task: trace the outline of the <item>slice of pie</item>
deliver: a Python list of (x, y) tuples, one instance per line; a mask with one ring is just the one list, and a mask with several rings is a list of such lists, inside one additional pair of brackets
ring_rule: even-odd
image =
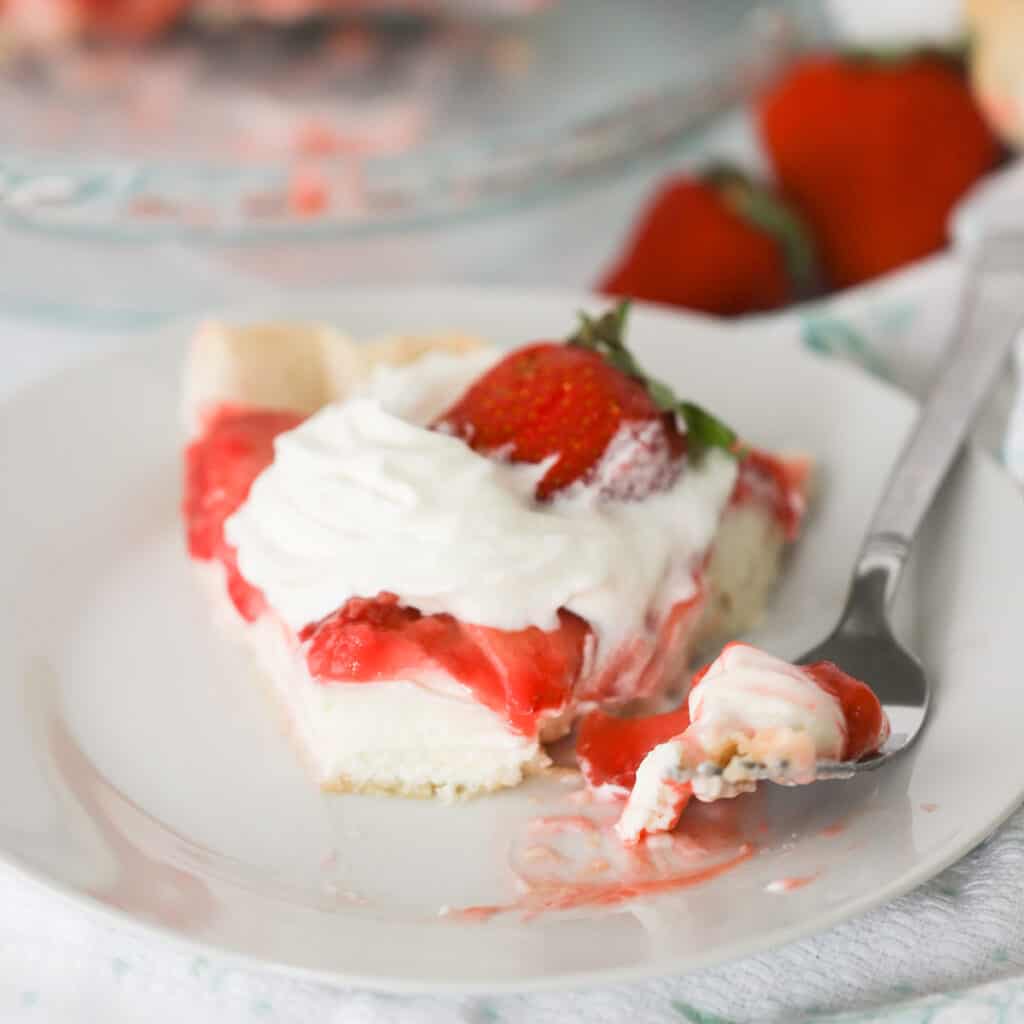
[(732, 433), (702, 408), (677, 401), (663, 383), (646, 378), (622, 342), (622, 312), (586, 323), (569, 341), (540, 341), (506, 354), (466, 337), (393, 338), (358, 346), (328, 327), (299, 325), (205, 326), (195, 338), (186, 370), (185, 516), (190, 554), (275, 689), (318, 784), (329, 789), (453, 797), (508, 787), (549, 763), (542, 744), (566, 733), (581, 713), (658, 696), (679, 679), (695, 648), (745, 629), (761, 614), (785, 544), (799, 532), (808, 470), (807, 461), (736, 449)]

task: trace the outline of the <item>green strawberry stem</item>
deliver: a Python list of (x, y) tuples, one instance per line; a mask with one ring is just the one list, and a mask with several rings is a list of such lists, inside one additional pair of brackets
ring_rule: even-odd
[(597, 352), (613, 367), (643, 384), (654, 402), (660, 410), (677, 414), (685, 422), (688, 442), (688, 456), (697, 463), (708, 449), (717, 447), (733, 455), (739, 455), (737, 436), (733, 430), (702, 407), (694, 403), (680, 400), (667, 384), (645, 373), (625, 344), (625, 325), (630, 305), (629, 301), (623, 301), (595, 319), (583, 311), (579, 313), (580, 325), (577, 331), (566, 340), (568, 344), (580, 346)]
[(814, 296), (821, 286), (813, 242), (806, 226), (795, 212), (766, 187), (756, 184), (744, 173), (727, 164), (717, 164), (709, 167), (702, 173), (702, 179), (714, 187), (723, 200), (742, 218), (775, 239), (782, 252), (788, 275), (798, 298)]

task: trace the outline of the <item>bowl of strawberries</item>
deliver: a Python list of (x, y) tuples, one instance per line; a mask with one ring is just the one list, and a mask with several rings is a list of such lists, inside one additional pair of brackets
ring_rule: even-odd
[[(1011, 158), (1009, 143), (1024, 137), (1024, 108), (1013, 108), (1009, 86), (992, 67), (998, 59), (1009, 69), (1008, 47), (1016, 56), (1014, 67), (1024, 68), (1024, 23), (1013, 4), (973, 3), (970, 13), (975, 23), (970, 47), (957, 4), (920, 5), (904, 0), (890, 4), (898, 17), (914, 6), (927, 8), (916, 32), (903, 16), (897, 39), (869, 35), (868, 9), (885, 21), (878, 4), (846, 4), (833, 1), (835, 21), (854, 38), (803, 53), (754, 98), (750, 110), (751, 139), (759, 154), (760, 173), (712, 164), (667, 176), (651, 191), (622, 243), (597, 278), (599, 290), (722, 316), (769, 311), (862, 285), (915, 264), (946, 248), (953, 207), (977, 184)], [(944, 18), (938, 8), (945, 8), (946, 39), (929, 38), (927, 31)], [(1007, 45), (1007, 32), (1016, 27), (1018, 36)]]

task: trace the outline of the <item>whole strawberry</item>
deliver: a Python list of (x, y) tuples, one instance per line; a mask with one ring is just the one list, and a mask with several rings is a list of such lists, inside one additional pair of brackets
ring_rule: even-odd
[(778, 308), (806, 293), (814, 284), (813, 257), (807, 235), (794, 215), (769, 193), (729, 168), (716, 168), (698, 177), (676, 176), (663, 183), (640, 216), (618, 260), (598, 284), (601, 292), (681, 307), (717, 315), (728, 316)]
[[(580, 330), (566, 341), (539, 341), (512, 352), (475, 382), (460, 399), (435, 422), (434, 427), (461, 438), (476, 451), (513, 462), (550, 463), (535, 489), (541, 501), (575, 484), (595, 485), (604, 497), (633, 500), (670, 486), (681, 471), (684, 453), (696, 459), (705, 446), (732, 448), (734, 433), (697, 405), (678, 401), (667, 386), (645, 375), (623, 342), (627, 303), (595, 320), (583, 315)], [(679, 427), (685, 421), (685, 438)]]
[(947, 218), (955, 203), (977, 179), (997, 163), (1001, 149), (975, 103), (958, 65), (937, 53), (894, 59), (825, 55), (802, 60), (762, 97), (757, 110), (760, 135), (782, 190), (811, 227), (829, 284), (838, 287), (855, 285), (940, 249), (946, 241)]

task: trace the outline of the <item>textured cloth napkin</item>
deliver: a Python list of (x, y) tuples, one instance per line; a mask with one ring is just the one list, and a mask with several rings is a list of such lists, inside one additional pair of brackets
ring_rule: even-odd
[[(459, 998), (387, 996), (291, 980), (274, 974), (230, 968), (213, 954), (199, 955), (106, 925), (0, 866), (0, 1022), (102, 1021), (106, 1024), (144, 1020), (262, 1024), (311, 1021), (377, 1024), (506, 1024), (660, 1022), (818, 1021), (955, 1022), (1024, 1021), (1024, 812), (1019, 812), (994, 837), (936, 879), (891, 904), (811, 938), (756, 957), (686, 975), (627, 986), (535, 995)], [(963, 270), (954, 258), (945, 255), (880, 283), (789, 315), (793, 344), (848, 361), (915, 393), (921, 393), (953, 329)], [(1024, 482), (1024, 401), (1018, 401), (1013, 375), (1006, 374), (978, 429), (982, 438)], [(4, 390), (79, 346), (68, 341), (44, 345), (40, 343), (5, 361)]]

